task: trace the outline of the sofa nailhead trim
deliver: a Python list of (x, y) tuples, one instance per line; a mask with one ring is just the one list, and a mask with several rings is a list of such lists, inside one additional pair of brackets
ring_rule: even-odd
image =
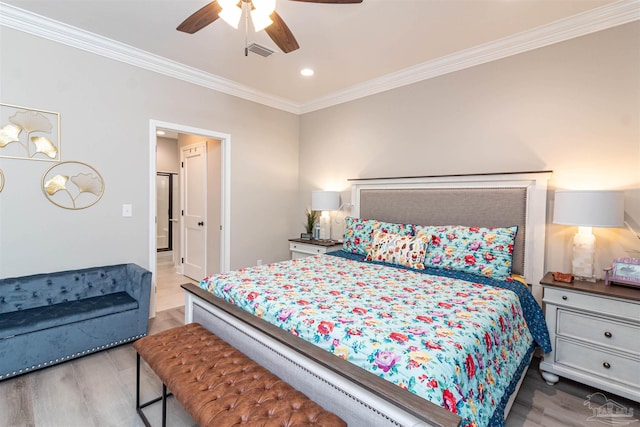
[[(70, 355), (65, 356), (61, 358), (55, 360), (56, 363), (62, 361), (69, 360), (83, 355), (92, 353), (98, 350), (105, 349), (122, 344), (133, 341), (142, 337), (144, 337), (148, 334), (141, 334), (122, 340), (113, 342), (109, 344), (105, 345), (101, 347), (95, 347), (90, 350), (86, 350), (81, 353), (80, 352)], [(8, 378), (20, 374), (29, 372), (36, 369), (35, 365), (30, 368), (26, 368), (19, 371), (15, 371), (2, 375), (0, 373), (0, 380)], [(37, 368), (41, 368), (55, 363), (51, 360), (48, 362), (44, 362), (37, 365)]]

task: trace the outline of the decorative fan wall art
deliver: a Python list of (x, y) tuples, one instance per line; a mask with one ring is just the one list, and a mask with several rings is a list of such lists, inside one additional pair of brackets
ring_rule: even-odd
[(60, 117), (59, 113), (33, 109), (4, 104), (0, 104), (0, 157), (34, 160), (53, 161), (59, 162), (61, 160), (60, 153)]
[(62, 208), (75, 210), (87, 208), (98, 202), (104, 193), (104, 180), (98, 171), (91, 166), (82, 162), (70, 161), (66, 161), (53, 166), (46, 171), (42, 179), (42, 189), (45, 197), (54, 204)]

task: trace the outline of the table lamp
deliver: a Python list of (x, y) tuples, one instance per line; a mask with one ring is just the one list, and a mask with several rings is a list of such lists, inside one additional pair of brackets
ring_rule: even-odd
[(623, 191), (556, 190), (553, 223), (580, 227), (574, 237), (573, 244), (572, 274), (577, 278), (589, 281), (595, 281), (594, 269), (595, 237), (592, 232), (592, 227), (621, 227), (624, 223), (624, 195)]
[(331, 238), (331, 223), (329, 211), (333, 211), (338, 209), (340, 205), (339, 196), (339, 192), (335, 191), (312, 191), (312, 198), (311, 209), (315, 211), (321, 211), (320, 224), (320, 240), (326, 240)]

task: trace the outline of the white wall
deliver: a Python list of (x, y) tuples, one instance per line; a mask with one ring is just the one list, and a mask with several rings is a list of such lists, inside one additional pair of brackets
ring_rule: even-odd
[(177, 174), (179, 173), (180, 157), (177, 140), (163, 137), (157, 137), (156, 164), (156, 168), (157, 172), (163, 172)]
[[(4, 172), (6, 184), (0, 195), (0, 277), (5, 277), (125, 262), (148, 266), (149, 219), (149, 120), (153, 119), (231, 134), (231, 268), (253, 265), (257, 260), (274, 261), (289, 258), (287, 238), (294, 230), (297, 190), (299, 118), (295, 115), (206, 89), (0, 26), (0, 102), (59, 112), (61, 116), (62, 160), (81, 160), (95, 167), (105, 179), (105, 196), (95, 205), (83, 210), (71, 211), (54, 206), (43, 195), (39, 185), (42, 175), (51, 163), (0, 158), (0, 167)], [(133, 204), (133, 218), (121, 217), (123, 203)]]
[[(348, 178), (363, 178), (519, 171), (553, 170), (550, 188), (639, 189), (640, 182), (640, 23), (636, 22), (597, 33), (304, 115), (301, 120), (299, 222), (303, 220), (304, 208), (310, 205), (310, 193), (314, 189), (342, 190), (343, 202), (350, 199)], [(631, 255), (640, 248), (640, 241), (624, 229), (594, 230), (599, 241), (598, 272), (615, 257)], [(570, 271), (571, 241), (576, 228), (550, 224), (547, 234), (546, 269)], [(628, 203), (628, 209), (638, 209), (638, 203)]]
[[(79, 160), (91, 164), (103, 175), (106, 185), (103, 200), (86, 210), (71, 211), (58, 208), (45, 199), (39, 186), (42, 175), (51, 163), (0, 158), (7, 184), (0, 194), (0, 277), (122, 262), (148, 263), (149, 119), (153, 119), (231, 134), (231, 268), (288, 258), (286, 238), (300, 233), (312, 189), (343, 189), (343, 202), (349, 199), (347, 178), (515, 171), (553, 169), (552, 188), (619, 188), (629, 190), (631, 210), (640, 206), (637, 195), (640, 184), (640, 22), (630, 24), (408, 86), (299, 117), (9, 29), (0, 26), (0, 102), (61, 112), (62, 160)], [(601, 249), (598, 268), (639, 248), (638, 241), (625, 230), (596, 230)], [(572, 227), (548, 226), (546, 268), (568, 270)], [(133, 218), (121, 217), (121, 204), (133, 203)]]

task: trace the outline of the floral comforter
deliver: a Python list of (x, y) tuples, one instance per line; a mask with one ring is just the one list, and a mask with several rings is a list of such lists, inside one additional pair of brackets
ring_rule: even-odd
[(517, 293), (499, 286), (512, 287), (519, 285), (465, 274), (465, 279), (429, 274), (435, 272), (410, 270), (377, 263), (362, 262), (350, 256), (321, 255), (239, 270), (204, 278), (200, 287), (275, 325), (461, 416), (463, 426), (501, 425), (505, 402), (515, 386), (513, 381), (526, 366), (535, 341), (526, 321), (539, 323), (535, 330), (536, 339), (546, 352), (551, 347), (540, 308), (533, 299), (534, 306), (525, 317)]

